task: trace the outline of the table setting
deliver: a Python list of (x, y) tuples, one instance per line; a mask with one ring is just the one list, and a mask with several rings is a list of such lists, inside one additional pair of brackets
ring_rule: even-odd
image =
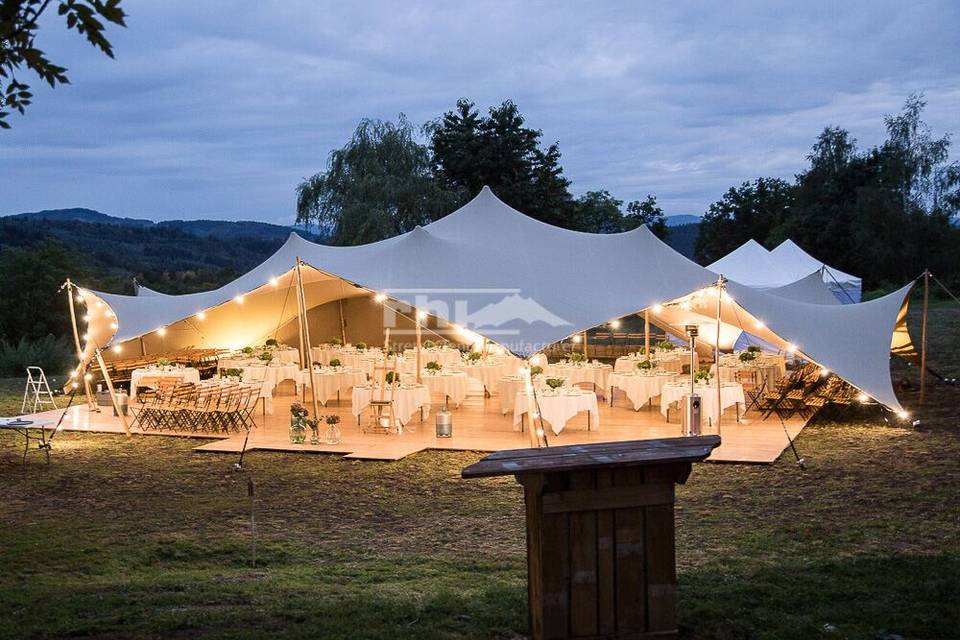
[[(716, 424), (721, 412), (731, 406), (745, 405), (745, 396), (742, 384), (731, 382), (721, 382), (720, 389), (720, 407), (717, 406), (717, 387), (715, 381), (708, 383), (697, 382), (694, 386), (695, 393), (700, 396), (703, 416), (709, 419), (711, 424)], [(669, 408), (672, 404), (681, 402), (684, 396), (690, 395), (690, 382), (673, 382), (663, 385), (661, 392), (660, 411), (667, 418)]]
[[(574, 387), (561, 387), (555, 388), (544, 387), (536, 390), (536, 399), (539, 409), (540, 417), (549, 424), (554, 434), (559, 435), (565, 427), (568, 421), (581, 412), (588, 412), (588, 430), (599, 428), (599, 410), (596, 393)], [(531, 402), (525, 390), (520, 390), (515, 394), (513, 424), (514, 430), (520, 430), (524, 416), (529, 411)]]
[(677, 378), (678, 373), (653, 369), (641, 370), (635, 368), (633, 371), (615, 373), (611, 373), (608, 378), (608, 389), (607, 396), (612, 407), (614, 389), (622, 390), (632, 405), (636, 412), (653, 398), (661, 395), (663, 386)]
[(461, 371), (448, 370), (444, 368), (437, 369), (426, 368), (421, 371), (421, 381), (429, 390), (431, 394), (440, 395), (452, 402), (458, 408), (466, 397), (468, 389), (468, 375)]
[(383, 400), (388, 400), (392, 398), (394, 413), (397, 419), (402, 425), (410, 422), (416, 412), (422, 409), (424, 420), (429, 414), (431, 404), (430, 391), (425, 385), (404, 383), (391, 389), (381, 389), (380, 385), (366, 384), (354, 386), (352, 393), (352, 414), (359, 419), (364, 410), (369, 406), (372, 399), (380, 399), (382, 393)]

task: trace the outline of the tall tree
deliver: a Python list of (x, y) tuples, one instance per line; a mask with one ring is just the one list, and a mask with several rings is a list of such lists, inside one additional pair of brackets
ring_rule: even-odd
[(25, 248), (5, 246), (0, 251), (0, 273), (4, 274), (0, 281), (0, 340), (15, 341), (23, 338), (32, 339), (41, 338), (49, 334), (60, 336), (69, 335), (69, 326), (65, 294), (58, 290), (67, 277), (84, 279), (83, 257), (69, 251), (60, 243), (54, 240), (46, 240), (38, 244)]
[[(23, 114), (32, 101), (33, 96), (29, 85), (18, 79), (17, 72), (24, 68), (32, 71), (52, 87), (61, 84), (68, 84), (67, 69), (51, 62), (36, 44), (40, 18), (51, 5), (51, 0), (0, 0), (0, 128), (9, 130), (10, 124), (6, 121), (11, 109)], [(105, 25), (101, 20), (124, 27), (126, 15), (120, 6), (121, 0), (62, 0), (56, 4), (58, 14), (64, 18), (68, 29), (74, 29), (85, 37), (87, 41), (110, 58), (114, 57), (112, 45), (105, 37)]]
[(698, 260), (705, 264), (716, 260), (750, 239), (763, 243), (789, 214), (794, 188), (783, 180), (776, 178), (759, 178), (752, 182), (744, 182), (739, 187), (729, 189), (720, 200), (710, 205), (703, 219), (695, 246), (695, 254)]
[(352, 245), (376, 241), (412, 230), (417, 225), (426, 224), (453, 210), (458, 202), (457, 194), (447, 191), (432, 178), (429, 149), (415, 140), (415, 130), (402, 114), (397, 123), (367, 120), (361, 122), (345, 146), (330, 153), (326, 171), (302, 181), (297, 188), (297, 223), (316, 223), (328, 234), (333, 244)]
[(663, 239), (667, 237), (669, 230), (663, 210), (657, 204), (655, 195), (649, 195), (642, 201), (633, 201), (628, 204), (623, 226), (625, 230), (633, 229), (642, 225), (646, 225), (658, 238)]
[(577, 225), (598, 233), (616, 233), (624, 230), (624, 217), (621, 211), (622, 201), (612, 197), (610, 193), (604, 190), (587, 192), (576, 200)]
[(518, 210), (550, 224), (577, 229), (581, 227), (569, 188), (569, 182), (563, 175), (558, 144), (541, 147), (542, 131), (525, 126), (525, 119), (515, 104), (509, 100), (496, 107), (490, 108), (487, 116), (481, 116), (471, 101), (460, 99), (455, 109), (425, 127), (430, 136), (434, 173), (446, 190), (456, 192), (464, 199), (474, 196), (485, 185), (493, 189), (500, 198)]

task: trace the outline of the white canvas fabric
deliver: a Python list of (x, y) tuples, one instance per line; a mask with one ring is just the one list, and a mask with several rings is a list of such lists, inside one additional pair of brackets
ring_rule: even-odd
[[(580, 331), (712, 287), (717, 275), (681, 256), (643, 227), (624, 233), (606, 235), (567, 231), (518, 213), (485, 188), (471, 202), (441, 220), (388, 240), (354, 247), (334, 247), (312, 244), (293, 233), (274, 255), (233, 282), (209, 292), (172, 296), (133, 296), (81, 291), (92, 314), (89, 337), (93, 346), (118, 343), (173, 330), (189, 332), (194, 345), (236, 348), (268, 335), (277, 326), (296, 317), (296, 305), (290, 296), (292, 269), (298, 256), (310, 267), (303, 270), (308, 309), (333, 300), (382, 293), (481, 334), (524, 357)], [(807, 357), (829, 368), (885, 405), (900, 408), (890, 382), (888, 362), (892, 333), (909, 287), (869, 303), (847, 306), (814, 304), (769, 294), (732, 282), (727, 289), (737, 304), (727, 303), (722, 322), (736, 327), (745, 318), (761, 319), (766, 329), (750, 331), (774, 345), (793, 344)]]
[(798, 280), (803, 274), (823, 268), (822, 279), (844, 304), (848, 302), (847, 296), (855, 302), (861, 301), (862, 279), (846, 273), (817, 260), (791, 240), (787, 239), (770, 251), (771, 255), (789, 276), (795, 276)]
[(823, 280), (821, 270), (816, 270), (808, 275), (787, 285), (765, 290), (769, 294), (798, 301), (816, 304), (835, 305), (842, 303)]

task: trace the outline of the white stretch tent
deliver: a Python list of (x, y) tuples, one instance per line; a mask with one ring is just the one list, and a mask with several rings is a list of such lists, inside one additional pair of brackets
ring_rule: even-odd
[[(272, 257), (234, 281), (214, 291), (174, 296), (130, 296), (79, 290), (91, 314), (85, 357), (90, 357), (93, 347), (141, 340), (177, 328), (193, 346), (235, 348), (265, 338), (281, 324), (295, 318), (297, 310), (284, 302), (296, 258), (304, 260), (305, 298), (310, 309), (338, 299), (371, 298), (376, 291), (487, 337), (520, 356), (529, 356), (555, 342), (592, 327), (646, 309), (676, 312), (673, 321), (686, 322), (684, 306), (661, 306), (676, 300), (692, 299), (689, 319), (705, 322), (709, 316), (707, 297), (718, 277), (674, 251), (644, 227), (617, 234), (602, 235), (563, 230), (516, 212), (485, 187), (470, 203), (442, 219), (391, 239), (355, 247), (330, 247), (307, 242), (294, 233)], [(890, 340), (912, 284), (880, 299), (857, 305), (818, 305), (773, 295), (730, 281), (723, 307), (722, 323), (748, 331), (773, 345), (795, 351), (831, 370), (884, 405), (900, 410), (889, 375)]]
[[(764, 290), (779, 288), (783, 289), (806, 278), (814, 272), (818, 273), (822, 284), (840, 303), (860, 302), (862, 283), (861, 279), (841, 271), (815, 259), (791, 240), (787, 239), (770, 252), (755, 240), (751, 239), (707, 267), (711, 272), (724, 275), (732, 280), (757, 289)], [(808, 282), (801, 288), (808, 293), (812, 283)], [(787, 297), (796, 291), (785, 290)]]

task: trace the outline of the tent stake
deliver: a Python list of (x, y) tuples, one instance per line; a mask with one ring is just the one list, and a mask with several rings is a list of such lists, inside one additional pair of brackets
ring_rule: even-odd
[(922, 317), (921, 340), (920, 390), (919, 403), (922, 407), (924, 403), (925, 397), (926, 361), (927, 347), (927, 332), (928, 314), (929, 292), (929, 278), (930, 274), (929, 270), (925, 270), (923, 274), (924, 282), (924, 291)]

